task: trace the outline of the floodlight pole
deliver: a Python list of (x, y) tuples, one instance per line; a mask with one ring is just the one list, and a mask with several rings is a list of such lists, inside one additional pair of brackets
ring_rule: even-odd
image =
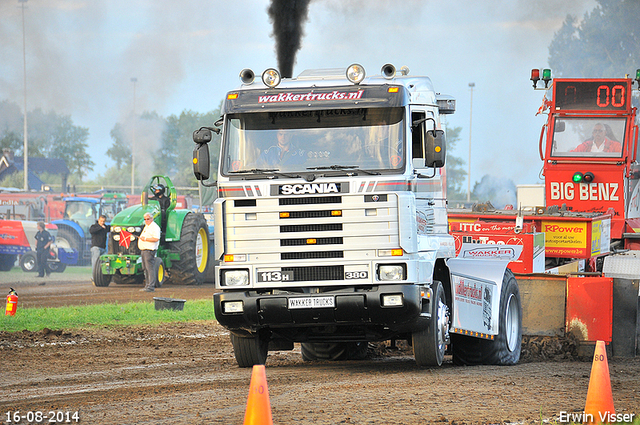
[(132, 133), (131, 156), (131, 194), (135, 194), (134, 180), (135, 172), (135, 164), (136, 126), (136, 88), (137, 78), (133, 76), (130, 80), (133, 84), (133, 110)]
[(24, 97), (23, 136), (23, 169), (24, 177), (23, 182), (25, 191), (29, 191), (28, 178), (28, 135), (27, 131), (28, 127), (27, 122), (27, 87), (26, 64), (26, 47), (25, 24), (25, 3), (29, 0), (17, 0), (21, 3), (22, 13), (23, 39), (23, 93)]
[(468, 182), (467, 199), (467, 203), (471, 202), (470, 201), (471, 187), (471, 142), (472, 118), (472, 110), (473, 90), (475, 86), (475, 82), (469, 82), (470, 94), (470, 114), (469, 137), (469, 148), (468, 171)]

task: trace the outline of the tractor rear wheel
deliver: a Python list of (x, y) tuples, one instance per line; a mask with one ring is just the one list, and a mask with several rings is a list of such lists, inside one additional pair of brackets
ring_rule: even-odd
[(209, 263), (209, 238), (207, 223), (203, 215), (195, 213), (189, 213), (185, 217), (182, 228), (180, 240), (170, 244), (171, 251), (179, 253), (180, 259), (173, 262), (170, 272), (171, 276), (170, 281), (175, 284), (196, 285), (200, 285), (204, 282)]
[(77, 265), (80, 266), (87, 265), (88, 261), (84, 256), (84, 243), (75, 232), (63, 227), (58, 229), (57, 235), (55, 238), (55, 242), (58, 247), (67, 248), (71, 248), (76, 250), (78, 254), (78, 260)]

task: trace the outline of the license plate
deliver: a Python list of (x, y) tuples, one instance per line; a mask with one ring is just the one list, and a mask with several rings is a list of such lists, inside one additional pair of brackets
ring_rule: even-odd
[(335, 307), (335, 300), (333, 296), (326, 297), (310, 297), (288, 298), (288, 308), (291, 309), (314, 308), (330, 308)]

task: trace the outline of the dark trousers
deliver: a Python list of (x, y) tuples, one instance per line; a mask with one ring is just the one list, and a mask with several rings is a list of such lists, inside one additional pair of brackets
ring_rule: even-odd
[(141, 250), (142, 265), (145, 277), (145, 288), (155, 288), (157, 283), (157, 277), (155, 271), (154, 264), (155, 260), (156, 250)]
[(37, 261), (38, 277), (43, 277), (45, 273), (49, 276), (50, 272), (46, 265), (47, 263), (49, 249), (42, 249), (37, 251), (36, 252)]

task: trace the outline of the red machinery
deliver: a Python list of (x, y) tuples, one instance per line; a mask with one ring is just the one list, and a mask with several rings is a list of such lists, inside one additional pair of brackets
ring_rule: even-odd
[[(635, 78), (591, 79), (551, 78), (551, 70), (544, 70), (540, 79), (540, 70), (533, 70), (531, 77), (535, 89), (542, 79), (546, 92), (539, 112), (549, 115), (540, 134), (539, 149), (545, 181), (545, 197), (533, 206), (508, 210), (495, 210), (488, 204), (477, 204), (472, 210), (452, 209), (448, 211), (450, 230), (456, 239), (456, 251), (463, 242), (524, 245), (522, 255), (508, 266), (513, 270), (524, 293), (525, 323), (531, 326), (530, 334), (553, 334), (559, 323), (550, 318), (552, 311), (562, 311), (558, 318), (566, 332), (579, 332), (578, 340), (591, 341), (598, 339), (612, 342), (613, 293), (613, 277), (637, 275), (634, 269), (640, 267), (640, 216), (640, 165), (636, 162), (638, 145), (637, 109), (632, 104), (632, 89), (640, 86), (640, 69)], [(602, 275), (604, 258), (612, 256), (611, 273)], [(634, 308), (638, 290), (636, 284), (628, 289)], [(622, 315), (637, 317), (637, 308)], [(628, 325), (635, 329), (635, 320)], [(627, 252), (615, 256), (611, 255), (621, 251)], [(536, 310), (540, 304), (545, 309)]]
[[(494, 243), (506, 243), (515, 234), (543, 232), (544, 236), (546, 267), (524, 268), (514, 265), (515, 269), (522, 272), (542, 272), (546, 268), (560, 265), (574, 259), (586, 259), (586, 271), (596, 271), (602, 264), (596, 260), (618, 249), (640, 249), (640, 165), (636, 162), (638, 135), (636, 120), (636, 108), (631, 105), (633, 79), (577, 79), (559, 78), (551, 80), (550, 70), (544, 70), (542, 79), (547, 91), (538, 113), (548, 113), (548, 118), (541, 131), (539, 147), (545, 179), (545, 203), (529, 210), (505, 210), (499, 211), (477, 208), (473, 211), (450, 209), (449, 214), (450, 230), (459, 236), (482, 243), (481, 237), (493, 236)], [(534, 250), (524, 250), (525, 263), (532, 263)], [(540, 78), (539, 70), (534, 70), (531, 77), (535, 88)], [(464, 226), (459, 223), (475, 223), (477, 226)], [(635, 80), (640, 86), (640, 69)], [(493, 224), (493, 233), (488, 225)]]

